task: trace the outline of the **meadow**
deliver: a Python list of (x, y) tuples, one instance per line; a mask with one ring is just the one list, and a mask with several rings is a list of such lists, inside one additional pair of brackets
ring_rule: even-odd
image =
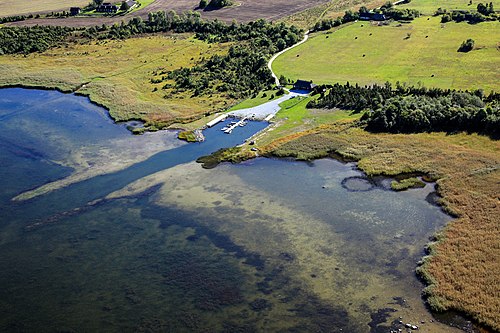
[(169, 89), (162, 89), (165, 83), (152, 83), (151, 79), (161, 77), (166, 71), (184, 67), (189, 67), (214, 54), (226, 54), (229, 44), (209, 44), (193, 38), (189, 35), (155, 35), (155, 36), (132, 38), (126, 40), (93, 42), (89, 44), (72, 44), (67, 46), (29, 55), (0, 55), (0, 85), (55, 88), (65, 91), (86, 95), (93, 101), (108, 108), (112, 118), (118, 121), (134, 119), (145, 121), (150, 130), (168, 125), (174, 122), (186, 122), (194, 119), (207, 112), (224, 109), (233, 101), (222, 95), (192, 97), (189, 93), (170, 94)]
[(486, 1), (454, 0), (441, 1), (437, 4), (435, 0), (414, 0), (407, 4), (402, 4), (397, 7), (400, 8), (410, 8), (419, 10), (422, 14), (427, 15), (433, 15), (437, 9), (440, 7), (449, 11), (454, 10), (468, 10), (475, 11), (478, 3), (482, 2), (484, 3), (488, 3), (492, 2), (497, 11), (500, 6), (500, 0)]
[[(323, 33), (313, 34), (309, 41), (278, 57), (273, 64), (273, 70), (278, 74), (294, 80), (299, 79), (312, 80), (316, 83), (355, 82), (363, 85), (368, 84), (400, 81), (416, 85), (420, 84), (431, 87), (466, 89), (483, 89), (487, 92), (498, 87), (500, 55), (498, 51), (498, 32), (500, 28), (500, 22), (486, 22), (475, 25), (464, 23), (440, 23), (440, 17), (420, 17), (412, 22), (403, 24), (394, 22), (384, 27), (374, 23), (360, 21)], [(458, 47), (469, 37), (475, 40), (475, 49), (467, 53), (457, 52)]]

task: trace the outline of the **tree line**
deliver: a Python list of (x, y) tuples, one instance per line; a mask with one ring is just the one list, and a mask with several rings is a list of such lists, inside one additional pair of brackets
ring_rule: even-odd
[(484, 4), (480, 2), (477, 6), (477, 11), (473, 12), (468, 10), (454, 10), (450, 12), (442, 8), (438, 8), (434, 15), (437, 16), (442, 15), (441, 19), (441, 23), (445, 23), (453, 21), (457, 22), (467, 22), (471, 24), (476, 24), (481, 22), (490, 21), (500, 20), (500, 15), (496, 14), (492, 2)]
[(349, 10), (345, 11), (344, 16), (333, 19), (324, 19), (318, 22), (313, 26), (312, 31), (323, 31), (331, 29), (332, 27), (336, 27), (349, 22), (353, 22), (360, 19), (362, 17), (369, 17), (374, 14), (382, 14), (386, 19), (390, 19), (406, 21), (410, 21), (420, 16), (420, 11), (413, 9), (398, 9), (390, 2), (388, 2), (381, 7), (370, 11), (364, 5), (356, 12)]
[(52, 47), (59, 45), (64, 42), (74, 29), (66, 27), (32, 26), (34, 27), (5, 27), (0, 29), (0, 54), (27, 54), (35, 52), (42, 52)]
[(401, 133), (407, 133), (441, 131), (452, 132), (460, 131), (475, 132), (488, 135), (496, 139), (500, 138), (500, 94), (492, 92), (488, 95), (484, 94), (482, 90), (476, 90), (471, 92), (448, 89), (417, 87), (398, 84), (394, 87), (388, 82), (384, 85), (363, 86), (346, 84), (324, 85), (316, 87), (313, 93), (318, 94), (319, 98), (309, 101), (307, 108), (339, 108), (360, 111), (366, 110), (361, 119), (366, 122), (368, 130), (380, 132)]

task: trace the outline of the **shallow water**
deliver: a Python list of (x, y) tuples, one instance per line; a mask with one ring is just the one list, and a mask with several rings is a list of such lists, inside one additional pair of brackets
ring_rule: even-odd
[[(420, 298), (421, 285), (414, 276), (415, 266), (429, 237), (450, 219), (437, 208), (427, 203), (424, 198), (433, 190), (431, 183), (423, 189), (395, 193), (368, 183), (354, 166), (327, 159), (308, 163), (268, 159), (258, 159), (238, 165), (225, 164), (209, 171), (190, 161), (226, 146), (233, 146), (264, 127), (264, 123), (252, 123), (228, 136), (219, 131), (221, 124), (205, 132), (208, 141), (201, 144), (184, 144), (177, 141), (173, 133), (161, 132), (135, 138), (122, 126), (113, 124), (105, 112), (83, 98), (51, 91), (0, 89), (0, 175), (4, 182), (0, 194), (0, 331), (53, 331), (264, 332), (385, 332), (395, 319), (420, 323), (422, 332), (444, 332), (453, 330), (441, 324), (433, 323)], [(9, 200), (20, 193), (79, 172), (84, 176), (27, 201), (14, 202)], [(98, 172), (88, 172), (98, 166)]]

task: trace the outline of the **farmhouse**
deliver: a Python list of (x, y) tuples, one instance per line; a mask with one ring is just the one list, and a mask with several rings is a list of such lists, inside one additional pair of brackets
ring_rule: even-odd
[(311, 82), (303, 80), (297, 80), (294, 84), (293, 89), (296, 90), (301, 90), (312, 91), (316, 85)]
[(115, 13), (118, 11), (118, 7), (117, 6), (110, 3), (102, 3), (96, 10), (96, 12), (107, 13)]
[(70, 15), (74, 16), (80, 14), (81, 10), (81, 8), (79, 7), (71, 7), (70, 10)]
[(383, 14), (378, 13), (374, 13), (368, 12), (370, 13), (365, 13), (361, 14), (360, 19), (360, 20), (364, 20), (369, 21), (369, 20), (376, 21), (383, 21), (387, 19), (385, 15)]

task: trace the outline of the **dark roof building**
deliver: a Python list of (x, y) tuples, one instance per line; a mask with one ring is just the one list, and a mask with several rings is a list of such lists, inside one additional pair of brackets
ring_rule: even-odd
[(81, 8), (79, 7), (71, 7), (70, 10), (70, 15), (72, 15), (72, 16), (80, 14), (81, 10)]
[(383, 21), (387, 19), (384, 14), (376, 13), (364, 13), (360, 15), (360, 20), (364, 20), (369, 21), (367, 20), (379, 21)]
[(301, 90), (312, 91), (316, 85), (311, 82), (303, 80), (298, 80), (294, 83), (293, 90)]
[(115, 13), (118, 11), (118, 7), (117, 6), (110, 3), (102, 3), (96, 10), (96, 12), (109, 13)]

